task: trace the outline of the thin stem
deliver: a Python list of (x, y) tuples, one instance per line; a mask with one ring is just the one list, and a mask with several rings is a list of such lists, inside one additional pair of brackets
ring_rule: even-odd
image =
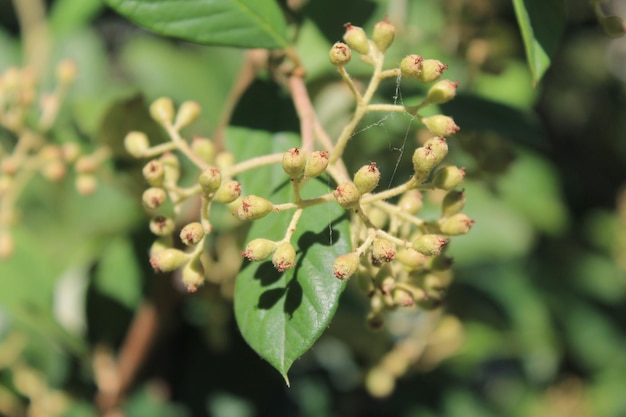
[(295, 211), (288, 227), (287, 228), (285, 235), (283, 240), (287, 242), (288, 242), (292, 239), (291, 238), (297, 229), (297, 225), (300, 219), (303, 212), (303, 208), (300, 208)]
[(224, 169), (222, 173), (223, 177), (231, 177), (243, 172), (256, 168), (263, 166), (281, 162), (283, 157), (283, 153), (276, 153), (272, 154), (252, 158)]
[(210, 166), (195, 154), (191, 149), (188, 144), (181, 136), (178, 130), (169, 122), (163, 125), (175, 145), (185, 156), (199, 168), (202, 170), (204, 170)]
[(407, 111), (404, 105), (386, 104), (371, 104), (366, 107), (366, 113), (375, 112), (399, 112), (403, 113)]
[(356, 100), (357, 104), (361, 104), (362, 100), (362, 97), (360, 93), (357, 89), (352, 79), (343, 66), (341, 66), (337, 68), (339, 73), (344, 81), (351, 91)]
[(389, 203), (382, 201), (378, 201), (374, 203), (374, 204), (382, 209), (399, 218), (415, 225), (419, 227), (423, 226), (425, 222), (422, 220), (413, 216), (410, 214), (403, 211), (398, 207)]
[(291, 93), (298, 116), (300, 120), (300, 127), (302, 144), (301, 146), (304, 152), (309, 153), (313, 150), (313, 146), (314, 138), (313, 134), (314, 130), (314, 111), (311, 103), (302, 77), (298, 75), (291, 75), (289, 78), (289, 82)]
[(385, 200), (394, 197), (403, 193), (409, 190), (417, 187), (417, 182), (414, 176), (412, 178), (403, 184), (386, 190), (378, 193), (365, 195), (361, 200), (361, 204), (368, 204), (376, 201)]
[(149, 158), (157, 156), (169, 151), (172, 151), (177, 149), (176, 143), (170, 141), (168, 142), (153, 146), (146, 150), (142, 156), (142, 157)]
[(23, 61), (25, 66), (29, 66), (36, 70), (40, 77), (47, 66), (50, 49), (50, 38), (47, 30), (45, 3), (43, 0), (13, 0), (14, 6), (24, 40), (23, 45)]

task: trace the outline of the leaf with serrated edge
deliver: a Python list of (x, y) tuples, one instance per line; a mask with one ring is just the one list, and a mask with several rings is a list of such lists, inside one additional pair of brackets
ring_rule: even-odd
[(275, 0), (256, 0), (252, 1), (240, 0), (104, 0), (107, 4), (119, 13), (137, 24), (160, 34), (202, 44), (249, 48), (283, 49), (289, 46), (287, 26), (281, 11)]
[[(336, 310), (339, 297), (346, 284), (333, 276), (332, 267), (335, 257), (350, 251), (349, 224), (345, 211), (336, 203), (332, 202), (305, 209), (292, 240), (297, 252), (297, 262), (294, 268), (279, 274), (270, 261), (258, 263), (245, 263), (237, 279), (234, 298), (236, 319), (242, 335), (249, 345), (280, 372), (288, 383), (287, 373), (293, 362), (309, 349), (329, 324)], [(239, 176), (245, 194), (257, 194), (278, 204), (294, 200), (292, 187), (280, 164), (269, 167), (260, 168)], [(299, 144), (296, 135), (277, 134), (273, 136), (267, 133), (231, 129), (229, 137), (232, 152), (241, 157), (248, 158), (257, 155), (284, 151)], [(260, 237), (276, 240), (282, 239), (293, 214), (293, 210), (271, 214), (253, 223), (247, 241)], [(312, 179), (302, 189), (303, 198), (312, 198), (328, 193), (332, 188), (326, 180)]]

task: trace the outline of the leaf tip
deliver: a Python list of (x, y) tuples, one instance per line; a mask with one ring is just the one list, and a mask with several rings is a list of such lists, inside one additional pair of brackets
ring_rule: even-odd
[(282, 375), (288, 388), (290, 388), (290, 382), (288, 377), (287, 374), (284, 374)]

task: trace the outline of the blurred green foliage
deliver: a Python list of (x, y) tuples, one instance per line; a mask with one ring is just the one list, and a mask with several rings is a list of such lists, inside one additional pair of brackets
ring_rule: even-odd
[[(184, 298), (175, 288), (158, 316), (158, 331), (121, 408), (126, 416), (339, 416), (462, 417), (483, 416), (618, 417), (626, 415), (626, 200), (626, 86), (623, 39), (607, 39), (590, 6), (584, 1), (570, 2), (565, 31), (542, 81), (534, 89), (513, 7), (509, 2), (467, 0), (406, 2), (381, 0), (361, 2), (312, 1), (290, 17), (301, 24), (296, 46), (308, 71), (307, 80), (322, 121), (335, 134), (349, 117), (352, 103), (340, 88), (339, 78), (327, 60), (327, 48), (341, 36), (340, 24), (349, 21), (369, 29), (386, 15), (399, 27), (398, 39), (389, 52), (389, 63), (411, 52), (434, 57), (449, 64), (449, 78), (460, 80), (459, 98), (445, 107), (463, 129), (451, 143), (451, 160), (467, 167), (467, 213), (477, 221), (471, 233), (453, 242), (455, 278), (444, 309), (462, 323), (461, 346), (445, 357), (415, 363), (387, 399), (373, 399), (363, 387), (363, 374), (377, 363), (401, 332), (369, 333), (364, 324), (365, 304), (355, 288), (348, 286), (330, 328), (309, 353), (295, 363), (290, 376), (292, 388), (286, 388), (280, 376), (245, 345), (235, 326), (231, 305), (217, 287)], [(106, 177), (91, 197), (77, 196), (70, 180), (55, 185), (34, 181), (20, 200), (21, 220), (15, 228), (15, 255), (0, 264), (0, 414), (17, 416), (30, 405), (30, 415), (97, 416), (95, 354), (102, 345), (117, 353), (134, 317), (168, 279), (153, 276), (146, 263), (150, 238), (137, 191), (141, 186), (128, 161), (115, 160), (118, 168)], [(115, 139), (119, 121), (107, 117), (115, 106), (139, 96), (148, 102), (162, 95), (181, 100), (196, 100), (203, 106), (203, 116), (190, 130), (209, 137), (216, 127), (243, 58), (243, 51), (194, 45), (151, 35), (120, 18), (98, 1), (50, 1), (51, 64), (68, 57), (78, 62), (79, 76), (68, 98), (55, 138), (60, 142), (78, 140), (86, 146)], [(392, 185), (411, 173), (394, 170), (410, 156), (404, 150), (419, 134), (418, 127), (408, 116), (384, 115), (371, 118), (349, 146), (351, 172), (367, 161), (376, 160), (385, 184)], [(0, 2), (0, 71), (22, 63), (20, 32), (12, 6)], [(404, 82), (383, 87), (380, 100), (410, 103), (425, 93)], [(264, 112), (284, 108), (284, 96), (265, 79), (270, 86), (251, 98)], [(235, 112), (238, 122), (254, 124), (254, 114)], [(47, 399), (47, 414), (36, 414), (35, 405)], [(293, 119), (277, 121), (279, 126), (293, 126)], [(54, 65), (49, 66), (43, 79), (51, 79)], [(398, 326), (405, 325), (400, 315), (392, 320)], [(366, 75), (356, 64), (352, 74)]]

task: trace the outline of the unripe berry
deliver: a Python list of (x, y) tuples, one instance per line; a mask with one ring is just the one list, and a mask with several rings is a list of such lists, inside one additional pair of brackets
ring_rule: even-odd
[(277, 242), (268, 239), (262, 238), (256, 238), (251, 241), (247, 244), (246, 249), (242, 252), (242, 256), (246, 257), (249, 260), (255, 262), (263, 261), (273, 254), (277, 247)]
[(438, 80), (441, 76), (444, 70), (449, 67), (438, 60), (431, 59), (427, 59), (422, 61), (422, 70), (417, 78), (421, 81), (425, 83), (429, 83)]
[(187, 261), (189, 256), (181, 250), (171, 248), (167, 248), (157, 252), (150, 257), (150, 263), (156, 273), (173, 271), (183, 266)]
[(144, 207), (149, 210), (154, 210), (160, 207), (167, 199), (167, 194), (163, 188), (154, 187), (150, 187), (143, 192), (142, 198), (142, 202)]
[(76, 178), (75, 183), (75, 187), (78, 193), (84, 196), (87, 196), (93, 194), (97, 187), (97, 179), (95, 175), (89, 174), (79, 174)]
[(206, 163), (213, 163), (215, 156), (216, 151), (214, 143), (210, 139), (198, 137), (194, 137), (191, 142), (191, 148), (194, 154), (195, 154)]
[(445, 246), (448, 244), (449, 240), (439, 235), (433, 234), (424, 234), (417, 237), (413, 242), (411, 247), (421, 254), (428, 256), (435, 256), (440, 254)]
[(433, 115), (435, 116), (425, 117), (422, 120), (422, 122), (430, 132), (437, 136), (449, 136), (456, 133), (460, 130), (459, 126), (457, 125), (451, 117), (443, 115)]
[(188, 292), (191, 293), (197, 291), (197, 288), (204, 284), (205, 280), (204, 273), (204, 269), (199, 259), (194, 259), (193, 261), (189, 262), (185, 266), (182, 271), (182, 279), (183, 283), (186, 287)]
[(383, 263), (391, 262), (395, 258), (396, 254), (396, 249), (394, 244), (389, 240), (385, 238), (378, 238), (374, 240), (372, 245), (371, 254), (372, 263), (375, 265), (379, 265)]
[(373, 40), (380, 52), (385, 52), (392, 43), (394, 39), (395, 35), (395, 27), (386, 19), (377, 23), (374, 28), (373, 35)]
[(235, 164), (235, 160), (234, 156), (231, 152), (223, 151), (219, 153), (218, 153), (215, 158), (215, 163), (218, 168), (222, 170), (223, 170), (232, 166)]
[(76, 77), (77, 69), (76, 65), (72, 60), (67, 59), (62, 61), (57, 65), (56, 70), (56, 77), (59, 84), (66, 86), (72, 83)]
[(434, 84), (429, 90), (426, 97), (426, 102), (430, 104), (442, 104), (447, 102), (451, 100), (455, 97), (457, 88), (459, 83), (448, 80), (441, 80)]
[(293, 268), (295, 266), (296, 258), (296, 252), (294, 246), (288, 242), (280, 243), (274, 252), (272, 258), (272, 262), (275, 268), (280, 272), (284, 272), (285, 270)]
[(304, 152), (298, 148), (292, 148), (283, 154), (282, 165), (283, 170), (292, 178), (297, 178), (301, 176), (304, 171), (306, 163), (307, 158)]
[(150, 144), (147, 136), (144, 132), (132, 131), (125, 136), (124, 143), (125, 148), (130, 155), (136, 158), (141, 158), (149, 148)]
[(447, 193), (442, 202), (442, 213), (441, 217), (448, 217), (458, 213), (462, 211), (465, 205), (466, 199), (464, 191), (451, 190)]
[(335, 198), (340, 205), (345, 208), (351, 208), (357, 205), (361, 195), (358, 190), (354, 183), (349, 182), (340, 185), (336, 188), (333, 194)]
[(216, 192), (220, 187), (222, 183), (222, 177), (221, 173), (218, 168), (213, 167), (209, 167), (200, 174), (198, 178), (198, 182), (202, 189), (203, 194), (207, 197)]
[(399, 251), (396, 255), (396, 259), (408, 270), (417, 270), (423, 268), (426, 262), (426, 256), (420, 253), (412, 248), (407, 248)]
[(368, 165), (363, 166), (355, 173), (354, 178), (354, 183), (356, 187), (361, 194), (365, 194), (370, 192), (374, 190), (377, 186), (379, 182), (380, 178), (380, 172), (376, 166), (376, 162), (373, 162)]
[(175, 154), (170, 152), (166, 152), (161, 156), (160, 160), (163, 164), (164, 168), (164, 181), (170, 183), (177, 183), (180, 176), (180, 162), (178, 158)]
[(421, 56), (417, 55), (408, 55), (402, 59), (400, 65), (400, 69), (402, 77), (413, 79), (417, 79), (422, 71), (422, 64), (424, 60)]
[(308, 156), (306, 164), (304, 173), (306, 177), (316, 177), (322, 174), (326, 169), (328, 165), (329, 161), (328, 151), (315, 151)]
[(231, 203), (239, 198), (241, 191), (241, 187), (240, 183), (234, 180), (230, 180), (223, 182), (215, 193), (213, 199), (218, 202), (226, 204)]
[(154, 120), (163, 125), (171, 124), (173, 120), (174, 114), (174, 106), (172, 100), (166, 97), (162, 97), (154, 101), (151, 105), (149, 110), (151, 115)]
[(369, 53), (370, 46), (369, 41), (365, 32), (361, 27), (354, 26), (347, 22), (344, 26), (346, 30), (343, 36), (344, 40), (347, 44), (351, 48), (358, 52), (359, 54), (366, 55)]
[(192, 222), (183, 227), (180, 233), (180, 238), (183, 244), (187, 246), (195, 246), (201, 241), (205, 234), (203, 227), (200, 222)]
[(423, 198), (422, 193), (417, 190), (413, 189), (405, 192), (399, 200), (397, 205), (400, 210), (405, 213), (411, 214), (415, 214), (422, 208), (423, 204)]
[(154, 160), (150, 161), (143, 167), (142, 172), (144, 178), (149, 185), (155, 187), (159, 187), (163, 185), (164, 177), (165, 173), (163, 163), (159, 160)]
[(465, 169), (450, 165), (451, 166), (446, 166), (438, 170), (435, 175), (433, 181), (433, 185), (437, 188), (445, 190), (450, 190), (458, 186), (463, 183), (464, 178), (465, 174)]
[(333, 273), (335, 277), (341, 280), (346, 280), (350, 278), (357, 270), (359, 265), (359, 256), (356, 252), (352, 252), (347, 254), (342, 255), (336, 258), (333, 264)]
[(201, 108), (198, 102), (194, 101), (184, 101), (181, 105), (177, 113), (175, 122), (175, 126), (180, 129), (181, 128), (189, 125), (195, 121), (201, 113)]
[(345, 66), (350, 62), (352, 55), (350, 48), (345, 43), (341, 42), (336, 42), (331, 48), (329, 52), (329, 59), (332, 65), (337, 66)]
[(175, 226), (173, 219), (162, 215), (157, 215), (152, 218), (149, 224), (150, 231), (154, 234), (158, 236), (167, 236), (171, 234), (174, 230)]
[(425, 179), (424, 176), (427, 177), (430, 172), (441, 162), (442, 158), (435, 152), (431, 148), (423, 146), (416, 149), (413, 155), (412, 160), (415, 173), (420, 176), (420, 179)]
[(243, 199), (240, 206), (233, 214), (241, 220), (255, 220), (263, 217), (270, 213), (273, 209), (273, 205), (270, 201), (255, 195), (249, 195)]
[(446, 235), (460, 235), (467, 234), (473, 225), (474, 221), (466, 215), (462, 213), (458, 213), (442, 220), (439, 225), (440, 232)]

